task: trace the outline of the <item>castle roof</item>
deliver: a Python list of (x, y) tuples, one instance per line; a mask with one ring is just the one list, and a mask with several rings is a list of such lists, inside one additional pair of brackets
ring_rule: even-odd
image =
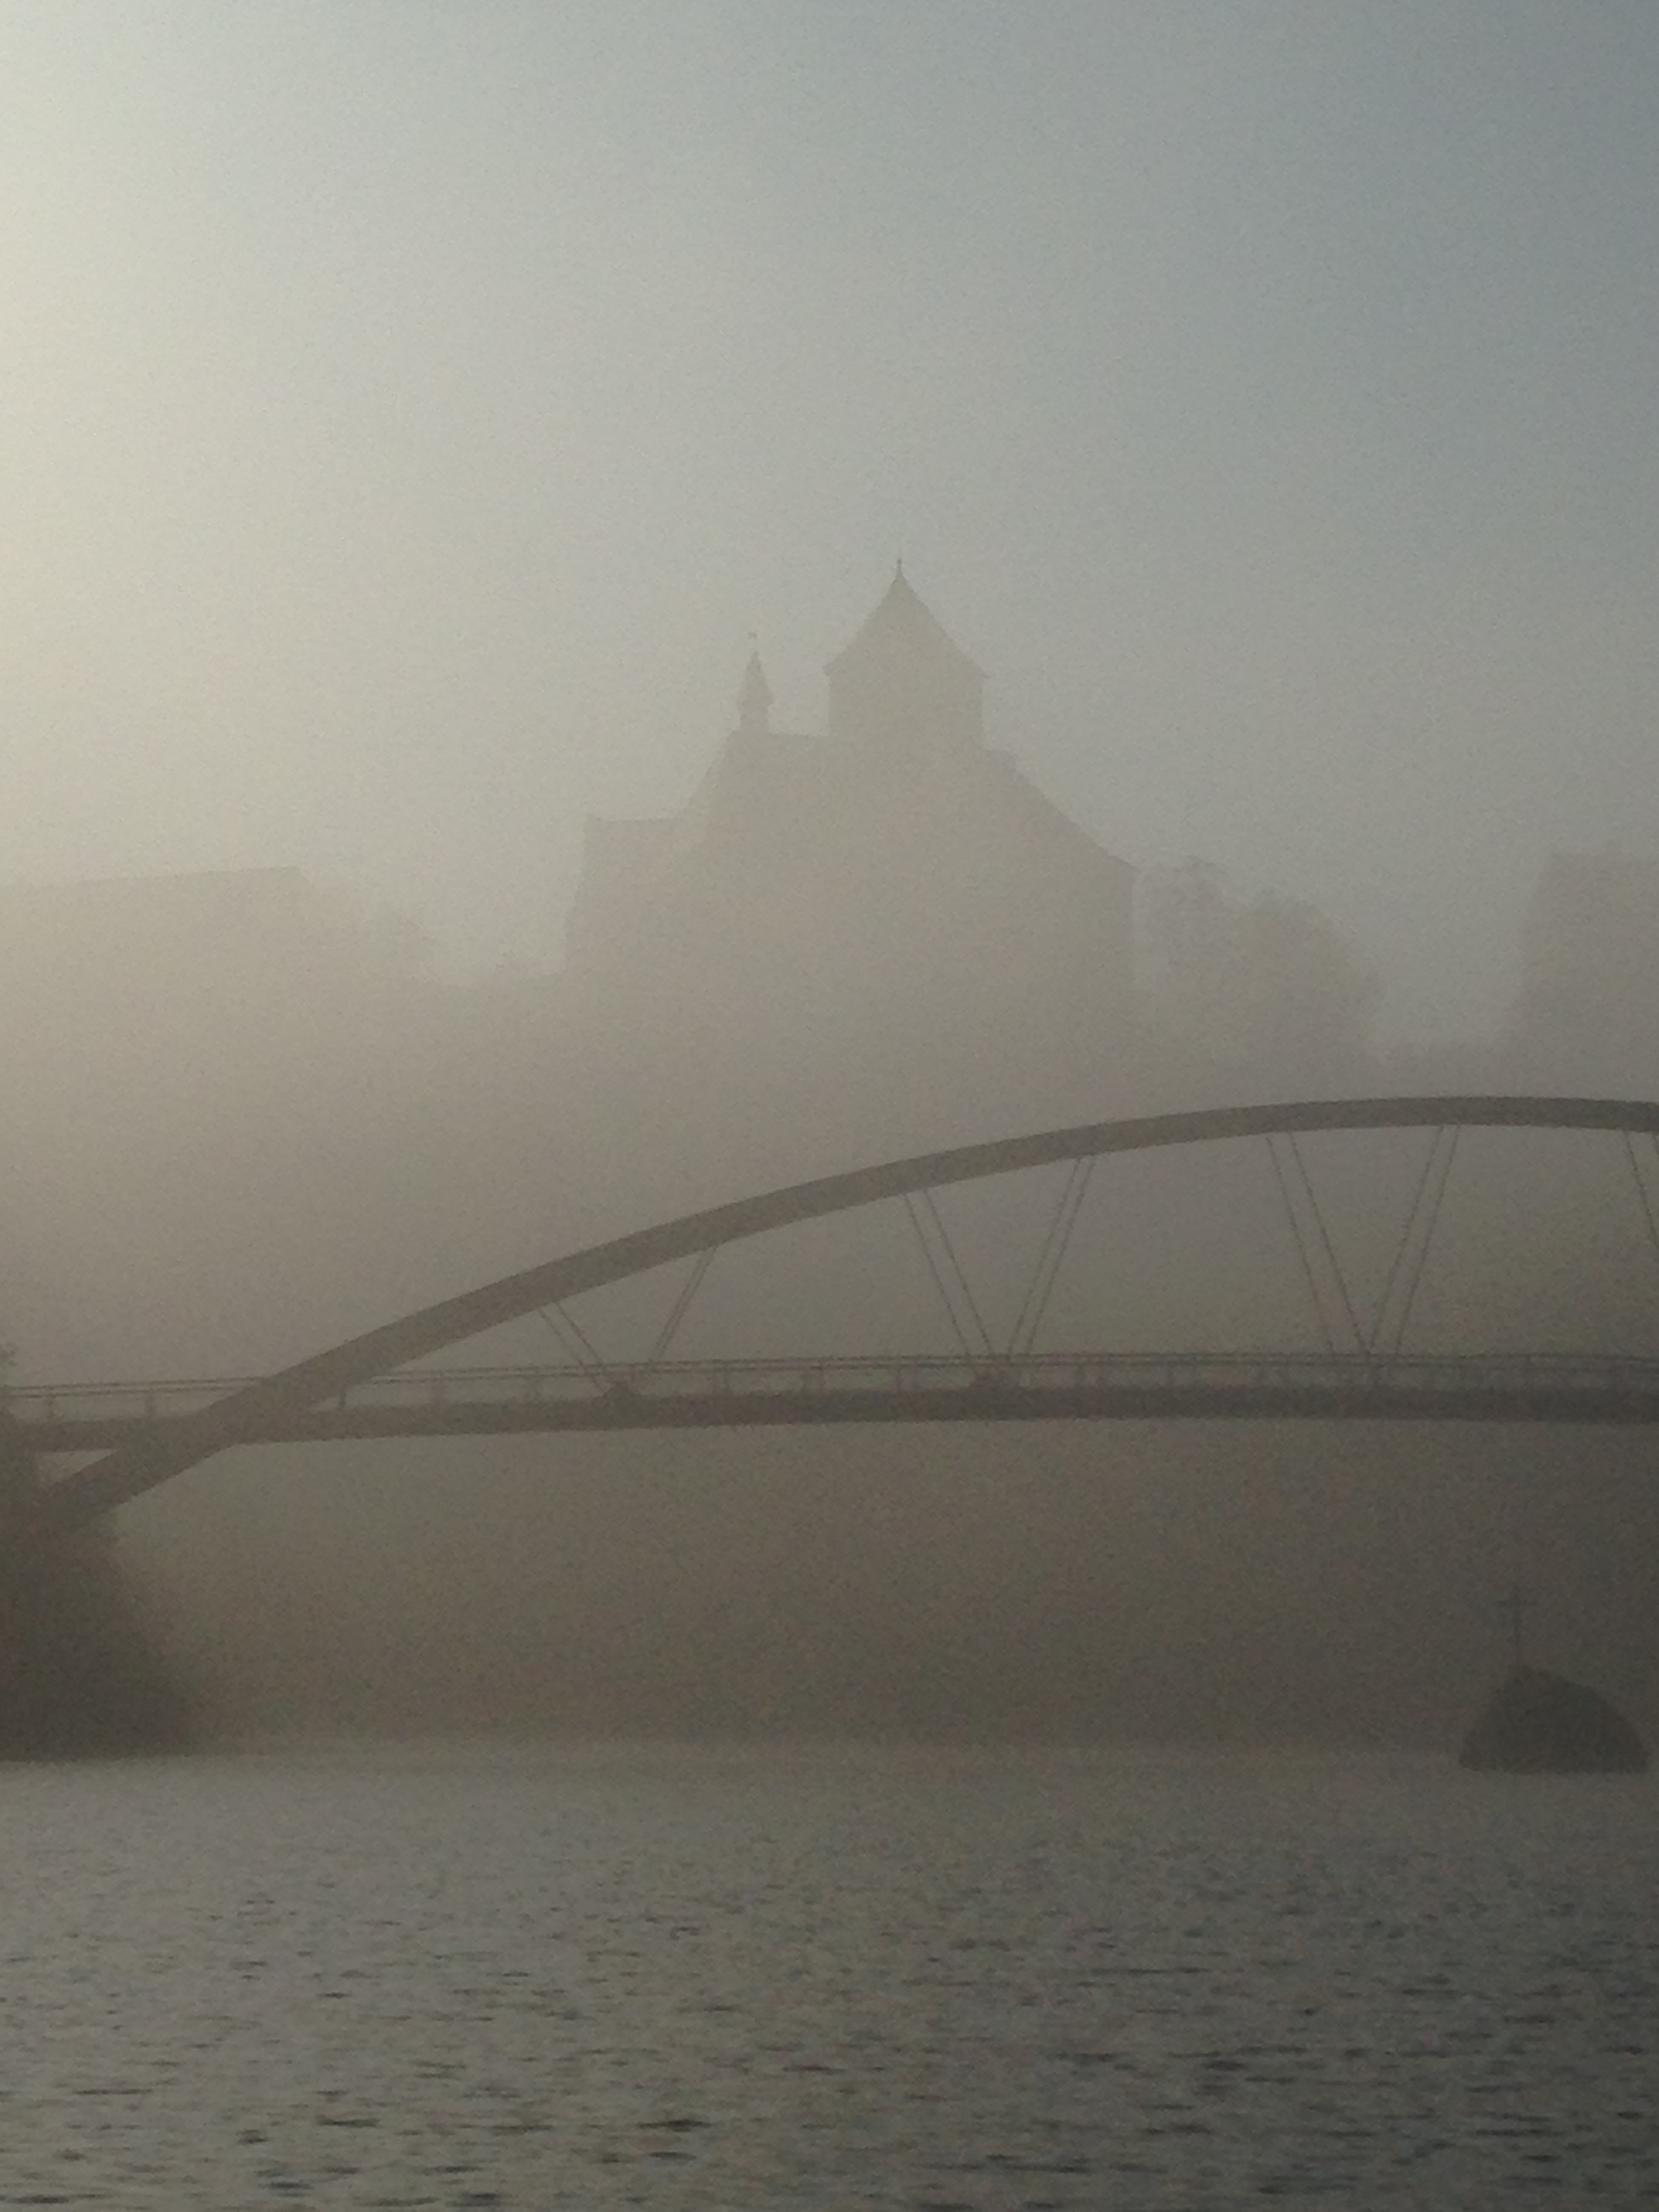
[(985, 674), (951, 639), (906, 579), (900, 563), (884, 596), (848, 645), (825, 665), (831, 679), (868, 665), (886, 668), (897, 660), (922, 665), (982, 681)]

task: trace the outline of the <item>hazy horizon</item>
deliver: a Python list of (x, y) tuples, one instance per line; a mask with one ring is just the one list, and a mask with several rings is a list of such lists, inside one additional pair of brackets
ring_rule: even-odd
[(0, 0), (0, 629), (9, 805), (0, 832), (0, 1735), (11, 1882), (9, 2201), (821, 2204), (1392, 2202), (1655, 2195), (1638, 2078), (1652, 2022), (1652, 1791), (1632, 1775), (1659, 1735), (1659, 779), (1655, 778), (1659, 10), (1623, 0)]
[(290, 864), (416, 913), (459, 968), (551, 951), (587, 814), (672, 811), (722, 736), (753, 630), (788, 727), (822, 727), (822, 666), (873, 604), (901, 550), (919, 591), (991, 674), (990, 731), (1092, 835), (1138, 866), (1194, 855), (1328, 909), (1382, 965), (1395, 1030), (1490, 1027), (1512, 985), (1519, 907), (1552, 849), (1659, 845), (1650, 752), (1659, 525), (1648, 415), (1659, 152), (1649, 126), (1659, 21), (1635, 4), (1567, 11), (1547, 0), (1069, 4), (1013, 13), (988, 4), (392, 5), (8, 2), (0, 10), (10, 548), (0, 564), (11, 788), (0, 872), (9, 881)]

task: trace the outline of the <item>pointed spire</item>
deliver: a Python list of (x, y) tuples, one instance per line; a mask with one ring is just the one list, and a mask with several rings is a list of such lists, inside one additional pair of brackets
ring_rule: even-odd
[(758, 654), (757, 647), (752, 647), (738, 696), (738, 729), (746, 733), (769, 734), (769, 714), (774, 698)]
[(900, 757), (921, 757), (978, 748), (984, 742), (981, 697), (984, 674), (945, 632), (911, 586), (900, 557), (884, 597), (848, 646), (828, 664), (830, 733)]
[(830, 672), (846, 665), (884, 652), (926, 660), (983, 681), (983, 673), (950, 637), (915, 590), (904, 571), (902, 557), (898, 557), (886, 592), (850, 643), (827, 665)]

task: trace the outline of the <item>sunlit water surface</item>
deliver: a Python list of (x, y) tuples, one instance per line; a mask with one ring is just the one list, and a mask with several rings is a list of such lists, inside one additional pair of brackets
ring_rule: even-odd
[(1659, 1819), (1647, 1780), (1475, 1778), (1437, 1762), (1197, 1755), (666, 1749), (630, 1746), (575, 1750), (429, 1747), (0, 1770), (3, 1847), (0, 2203), (236, 2209), (277, 2203), (359, 2207), (1219, 2208), (1277, 2200), (1348, 2208), (1659, 2203)]

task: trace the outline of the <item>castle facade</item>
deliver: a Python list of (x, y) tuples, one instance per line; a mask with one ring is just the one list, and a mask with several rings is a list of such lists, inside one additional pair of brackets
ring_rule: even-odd
[(744, 1043), (763, 1056), (901, 1066), (912, 1057), (970, 1080), (1012, 1064), (1090, 1062), (1127, 1015), (1132, 986), (1133, 868), (1106, 851), (1041, 793), (1009, 755), (985, 743), (981, 672), (942, 629), (900, 570), (861, 629), (829, 664), (827, 734), (786, 734), (771, 727), (771, 695), (757, 657), (750, 659), (736, 722), (683, 812), (660, 820), (591, 820), (568, 931), (567, 982), (582, 1005), (621, 1028)]

